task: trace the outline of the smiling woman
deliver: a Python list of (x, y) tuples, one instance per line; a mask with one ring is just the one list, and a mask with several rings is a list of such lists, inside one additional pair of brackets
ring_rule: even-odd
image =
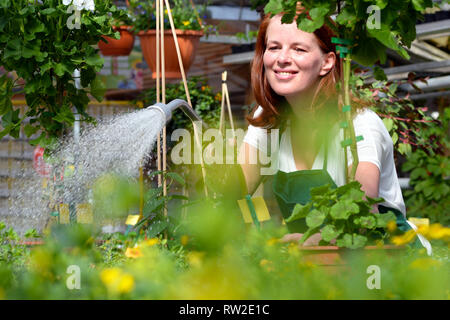
[[(282, 23), (281, 15), (265, 16), (261, 23), (255, 48), (255, 56), (252, 66), (252, 85), (258, 106), (247, 118), (250, 124), (240, 151), (243, 162), (242, 166), (249, 193), (253, 194), (263, 178), (260, 164), (251, 164), (250, 158), (259, 151), (267, 154), (267, 129), (280, 129), (279, 150), (275, 150), (278, 171), (274, 176), (273, 190), (284, 218), (289, 217), (295, 204), (299, 203), (303, 205), (310, 201), (310, 189), (328, 184), (334, 187), (346, 184), (346, 170), (352, 167), (353, 160), (350, 152), (346, 153), (341, 146), (344, 136), (339, 124), (343, 113), (342, 106), (336, 86), (341, 80), (340, 61), (337, 57), (335, 46), (330, 39), (334, 36), (330, 28), (324, 25), (312, 33), (299, 30), (296, 23)], [(409, 228), (405, 220), (405, 208), (393, 158), (393, 145), (390, 136), (379, 117), (362, 102), (353, 97), (353, 107), (356, 115), (353, 120), (356, 136), (363, 135), (363, 140), (356, 143), (359, 161), (356, 171), (356, 180), (360, 182), (367, 196), (384, 198), (385, 202), (373, 210), (383, 212), (388, 208), (396, 212), (398, 222)], [(298, 240), (307, 227), (304, 219), (287, 224), (289, 231), (295, 234), (287, 236), (288, 240)], [(320, 239), (320, 234), (311, 238), (305, 244), (316, 244)]]

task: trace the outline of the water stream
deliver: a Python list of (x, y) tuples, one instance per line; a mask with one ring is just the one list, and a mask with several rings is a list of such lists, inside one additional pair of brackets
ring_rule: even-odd
[(43, 186), (43, 178), (33, 170), (24, 170), (16, 182), (17, 194), (11, 194), (8, 220), (2, 218), (20, 234), (32, 227), (42, 232), (50, 216), (49, 197), (54, 197), (54, 193), (58, 192), (58, 199), (52, 200), (67, 203), (82, 203), (87, 201), (90, 187), (95, 180), (106, 173), (113, 173), (132, 178), (138, 178), (140, 165), (149, 159), (158, 134), (164, 126), (165, 120), (160, 112), (149, 109), (143, 109), (130, 113), (117, 115), (107, 120), (100, 121), (96, 126), (91, 125), (84, 127), (77, 142), (73, 136), (66, 137), (60, 141), (59, 147), (52, 153), (52, 157), (64, 163), (64, 170), (71, 170), (70, 177), (62, 179), (60, 174), (47, 180), (47, 187)]

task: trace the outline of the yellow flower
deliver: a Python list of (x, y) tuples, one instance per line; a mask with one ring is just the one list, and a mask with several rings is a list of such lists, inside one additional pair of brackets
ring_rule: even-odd
[(418, 233), (422, 234), (425, 237), (429, 239), (441, 239), (445, 240), (450, 238), (450, 228), (443, 227), (443, 226), (437, 223), (429, 226), (425, 225), (420, 226), (418, 229)]
[(260, 262), (260, 265), (265, 271), (270, 272), (274, 270), (273, 263), (272, 261), (266, 259), (262, 259)]
[(391, 241), (396, 245), (398, 245), (398, 246), (406, 244), (412, 241), (416, 235), (415, 231), (413, 230), (409, 230), (402, 235), (393, 237)]
[(125, 254), (126, 257), (131, 258), (138, 258), (142, 256), (142, 253), (139, 247), (135, 247), (137, 248), (127, 248)]
[(279, 242), (279, 239), (274, 237), (270, 239), (265, 243), (269, 246), (271, 246)]
[(113, 284), (121, 275), (122, 271), (118, 268), (106, 268), (108, 269), (104, 269), (100, 274), (100, 278), (103, 283), (107, 286), (109, 286)]
[(160, 240), (157, 238), (152, 238), (148, 240), (147, 240), (144, 242), (145, 246), (153, 246), (160, 243)]
[(184, 246), (186, 246), (189, 240), (189, 237), (187, 235), (183, 235), (181, 238), (181, 244)]
[(437, 260), (430, 258), (420, 258), (415, 260), (410, 264), (410, 266), (411, 268), (423, 270), (427, 270), (432, 267), (441, 265), (441, 262)]
[(127, 293), (134, 289), (134, 278), (129, 274), (123, 273), (121, 269), (117, 268), (109, 268), (103, 270), (100, 274), (101, 281), (105, 284), (108, 290), (113, 293)]
[(392, 220), (387, 223), (387, 229), (389, 233), (393, 233), (396, 229), (397, 228), (396, 221)]
[(131, 275), (127, 274), (126, 274), (121, 277), (121, 278), (117, 288), (119, 293), (127, 293), (133, 290), (134, 286), (134, 279)]
[(222, 96), (221, 93), (217, 93), (215, 96), (215, 100), (220, 101), (222, 100)]
[(204, 252), (200, 252), (192, 251), (187, 254), (187, 260), (190, 265), (196, 267), (201, 266), (204, 254)]
[(184, 26), (188, 26), (190, 23), (190, 21), (184, 21), (182, 22)]

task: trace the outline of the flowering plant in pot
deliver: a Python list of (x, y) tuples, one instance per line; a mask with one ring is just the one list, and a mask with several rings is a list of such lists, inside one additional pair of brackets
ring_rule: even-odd
[[(204, 6), (198, 11), (195, 6), (190, 4), (188, 0), (170, 0), (171, 7), (171, 11), (185, 71), (189, 69), (194, 59), (194, 53), (200, 38), (207, 31), (213, 27), (204, 24), (200, 17), (206, 10), (206, 6)], [(145, 1), (129, 0), (129, 8), (134, 18), (134, 29), (137, 33), (140, 39), (142, 51), (145, 59), (152, 71), (152, 77), (156, 78), (156, 59), (156, 0)], [(181, 74), (170, 24), (167, 9), (164, 9), (164, 35), (165, 39), (164, 43), (165, 71), (166, 78), (181, 78)]]
[(98, 46), (103, 56), (125, 56), (129, 55), (134, 46), (135, 36), (132, 31), (133, 21), (131, 17), (126, 10), (119, 10), (117, 16), (114, 20), (112, 28), (115, 32), (115, 36), (111, 37), (105, 36), (99, 41)]

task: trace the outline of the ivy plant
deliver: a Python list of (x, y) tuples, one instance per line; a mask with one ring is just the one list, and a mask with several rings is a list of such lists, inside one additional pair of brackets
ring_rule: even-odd
[[(17, 74), (16, 82), (5, 75), (0, 78), (0, 114), (3, 128), (0, 133), (0, 137), (7, 135), (18, 138), (21, 126), (28, 137), (40, 132), (42, 133), (30, 143), (50, 147), (56, 139), (74, 124), (74, 113), (79, 113), (82, 121), (94, 121), (85, 111), (91, 95), (98, 101), (102, 100), (105, 88), (96, 73), (102, 69), (104, 62), (95, 46), (104, 35), (119, 39), (119, 32), (113, 32), (112, 21), (121, 12), (113, 4), (111, 0), (96, 0), (94, 9), (90, 6), (90, 10), (76, 7), (77, 3), (71, 4), (71, 1), (53, 0), (36, 1), (26, 0), (0, 0), (0, 63), (6, 70)], [(13, 93), (24, 94), (27, 106), (25, 114), (21, 114), (19, 109), (14, 107), (11, 101)], [(81, 90), (75, 86), (74, 70), (80, 70)], [(22, 89), (18, 80), (26, 82)]]
[(383, 202), (383, 198), (374, 198), (366, 197), (359, 182), (354, 181), (342, 186), (334, 189), (327, 185), (311, 189), (311, 201), (304, 205), (296, 204), (291, 215), (286, 221), (288, 223), (300, 219), (306, 219), (306, 223), (309, 229), (304, 234), (298, 243), (302, 244), (312, 235), (320, 231), (322, 239), (320, 245), (330, 245), (335, 238), (337, 247), (355, 249), (365, 246), (371, 240), (383, 241), (388, 234), (382, 231), (387, 225), (389, 221), (396, 221), (396, 217), (394, 213), (390, 212), (382, 214), (371, 212), (373, 205)]

